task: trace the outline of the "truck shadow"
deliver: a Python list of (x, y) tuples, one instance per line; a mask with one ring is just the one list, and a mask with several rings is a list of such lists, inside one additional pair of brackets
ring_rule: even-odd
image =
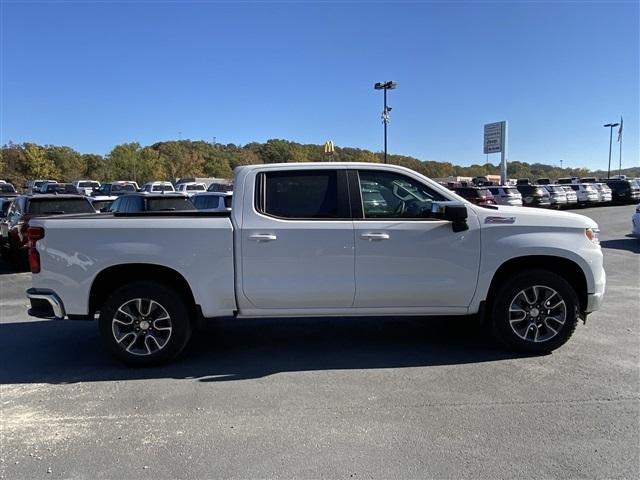
[(497, 348), (478, 325), (469, 319), (451, 318), (400, 318), (288, 319), (220, 320), (195, 333), (191, 343), (181, 357), (169, 365), (152, 368), (129, 368), (118, 363), (101, 347), (96, 324), (92, 322), (50, 321), (35, 321), (0, 324), (0, 384), (48, 383), (55, 384), (101, 381), (164, 378), (191, 379), (203, 382), (216, 382), (259, 378), (282, 372), (326, 370), (419, 367), (497, 361), (515, 357)]
[(616, 239), (608, 240), (604, 240), (600, 242), (601, 247), (607, 249), (625, 250), (636, 254), (640, 253), (640, 239), (639, 239), (628, 234), (627, 238)]

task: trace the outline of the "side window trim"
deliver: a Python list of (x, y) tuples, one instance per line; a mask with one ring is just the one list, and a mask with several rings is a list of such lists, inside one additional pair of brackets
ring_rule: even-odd
[(271, 214), (265, 211), (266, 199), (266, 175), (271, 172), (276, 173), (280, 171), (276, 170), (258, 172), (256, 177), (253, 206), (255, 214), (284, 221), (352, 221), (350, 196), (347, 178), (347, 169), (329, 168), (324, 168), (320, 169), (309, 169), (291, 170), (290, 172), (311, 174), (314, 172), (336, 172), (337, 189), (337, 203), (338, 217), (319, 217), (303, 218), (283, 217)]

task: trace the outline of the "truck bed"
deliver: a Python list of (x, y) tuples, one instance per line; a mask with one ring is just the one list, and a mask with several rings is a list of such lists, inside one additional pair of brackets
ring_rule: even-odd
[(203, 212), (178, 211), (168, 212), (63, 215), (56, 217), (33, 219), (30, 225), (45, 227), (45, 237), (38, 242), (42, 268), (41, 273), (33, 276), (33, 286), (38, 289), (56, 291), (65, 301), (66, 314), (83, 316), (88, 314), (92, 286), (97, 276), (116, 266), (128, 268), (123, 275), (123, 284), (129, 274), (148, 265), (161, 265), (179, 275), (190, 285), (196, 302), (207, 317), (232, 315), (235, 310), (233, 251), (233, 228), (228, 212)]

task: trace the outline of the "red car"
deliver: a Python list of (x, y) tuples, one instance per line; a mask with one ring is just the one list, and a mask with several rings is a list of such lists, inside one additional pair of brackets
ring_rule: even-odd
[(13, 202), (0, 226), (0, 249), (3, 255), (8, 257), (9, 261), (17, 266), (25, 264), (27, 260), (28, 244), (27, 233), (30, 218), (75, 213), (96, 213), (93, 207), (86, 197), (75, 195), (55, 195), (41, 194), (32, 196), (18, 196)]
[(474, 204), (481, 206), (490, 205), (497, 205), (492, 194), (487, 188), (481, 187), (458, 187), (454, 189), (457, 194)]

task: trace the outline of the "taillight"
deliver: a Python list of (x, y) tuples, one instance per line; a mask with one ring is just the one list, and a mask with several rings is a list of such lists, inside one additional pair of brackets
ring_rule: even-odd
[(28, 245), (28, 257), (30, 269), (31, 273), (39, 273), (41, 268), (40, 267), (40, 257), (38, 252), (36, 246), (37, 241), (43, 238), (45, 233), (44, 228), (40, 227), (29, 227), (27, 231)]

